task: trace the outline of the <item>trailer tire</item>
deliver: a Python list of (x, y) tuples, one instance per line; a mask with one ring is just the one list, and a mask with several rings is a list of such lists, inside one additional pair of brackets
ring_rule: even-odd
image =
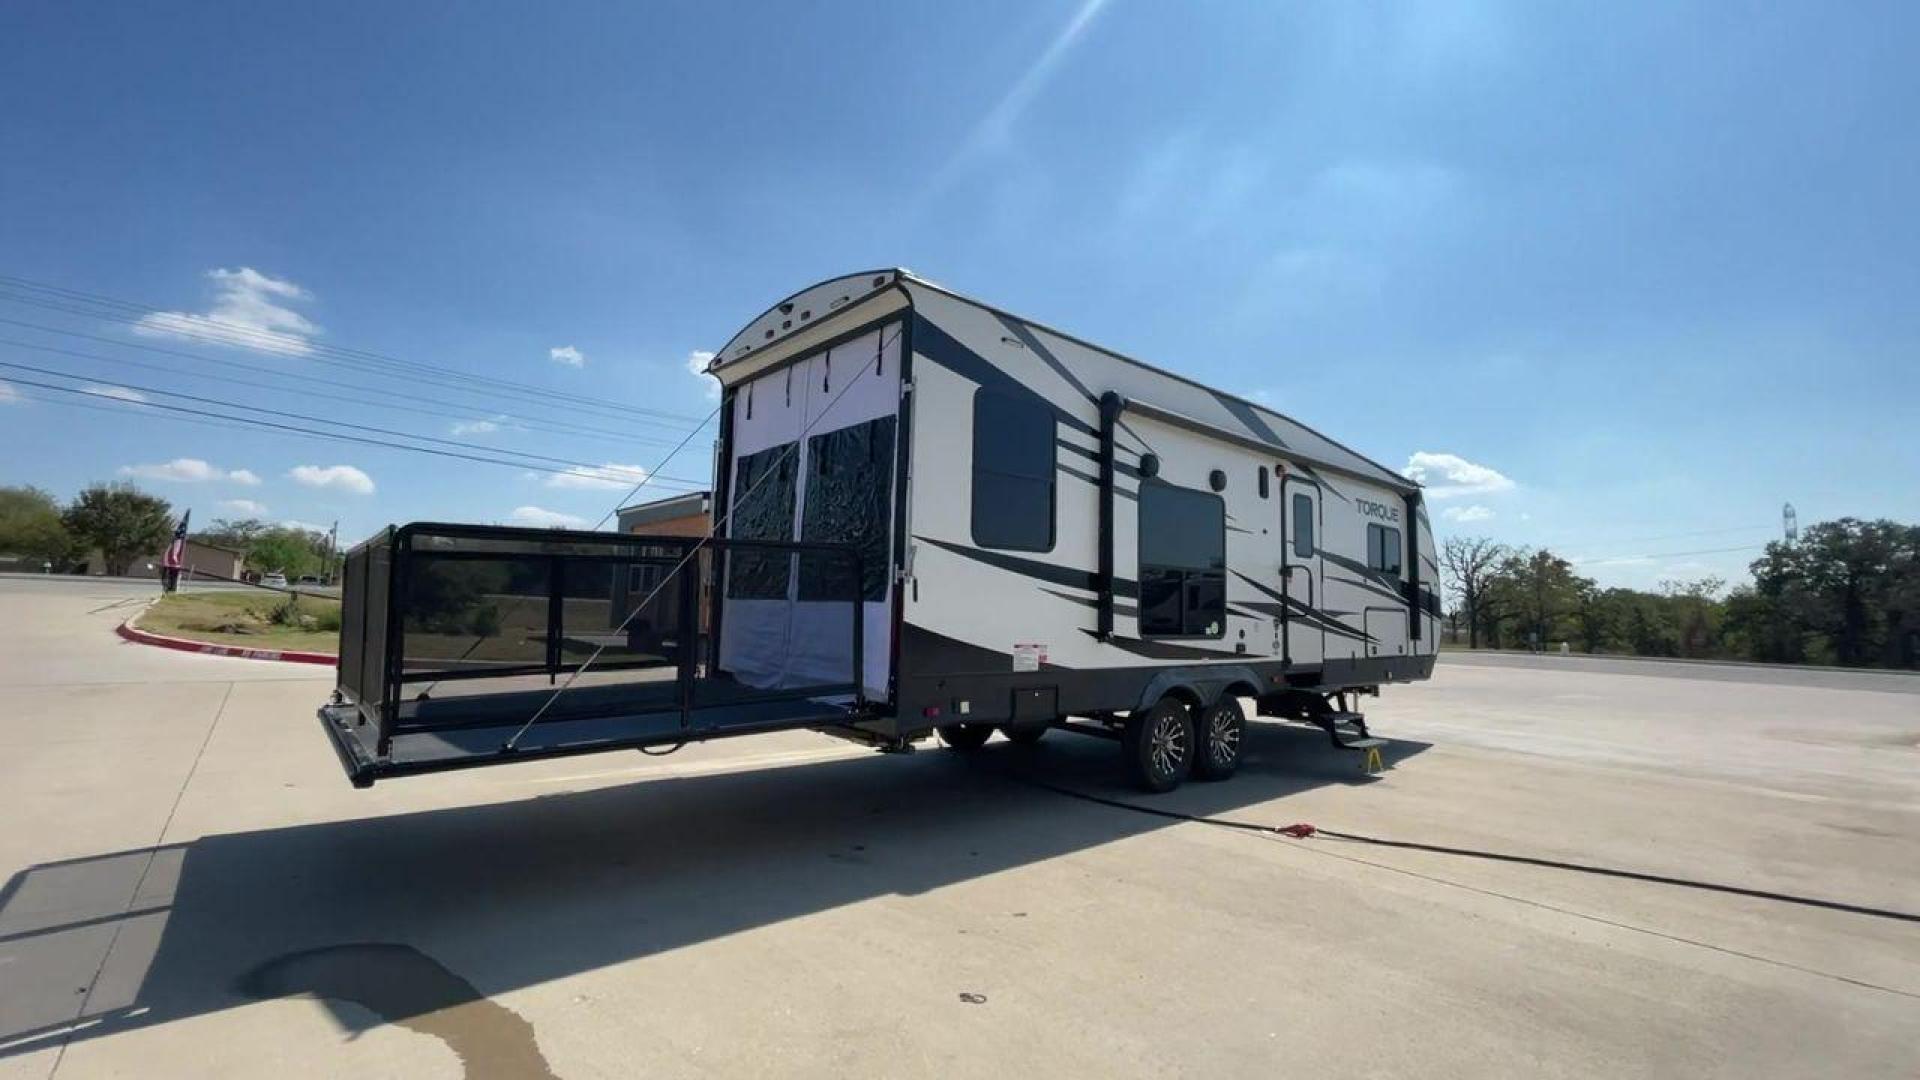
[(1023, 746), (1030, 746), (1036, 744), (1047, 733), (1048, 725), (1044, 723), (1029, 722), (1029, 723), (1003, 725), (1000, 730), (1004, 737), (1011, 742)]
[(1224, 696), (1200, 714), (1196, 727), (1196, 751), (1193, 772), (1194, 778), (1205, 780), (1223, 780), (1232, 776), (1240, 764), (1246, 729), (1245, 714), (1237, 699), (1231, 696)]
[(938, 733), (948, 748), (962, 752), (971, 752), (979, 749), (990, 737), (994, 728), (989, 725), (956, 724), (937, 727)]
[(1195, 743), (1192, 712), (1185, 702), (1171, 696), (1163, 698), (1148, 710), (1137, 710), (1129, 715), (1123, 733), (1123, 752), (1130, 777), (1137, 786), (1150, 793), (1164, 793), (1177, 788), (1187, 777), (1193, 768)]

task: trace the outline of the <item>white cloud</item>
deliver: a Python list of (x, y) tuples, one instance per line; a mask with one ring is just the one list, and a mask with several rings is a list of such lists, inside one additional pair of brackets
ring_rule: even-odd
[(719, 398), (721, 388), (718, 380), (709, 375), (707, 369), (716, 354), (706, 350), (694, 350), (688, 353), (685, 362), (688, 371), (702, 382), (710, 398)]
[(371, 494), (375, 489), (374, 482), (366, 473), (355, 467), (345, 464), (328, 466), (306, 465), (296, 466), (287, 475), (296, 482), (309, 487), (336, 489), (358, 494)]
[(81, 388), (84, 392), (96, 395), (108, 397), (131, 403), (142, 404), (150, 401), (146, 395), (125, 387), (101, 384), (86, 384)]
[(588, 523), (580, 517), (534, 506), (519, 506), (510, 513), (510, 520), (513, 524), (530, 527), (579, 529), (585, 528)]
[(220, 508), (229, 512), (243, 515), (250, 518), (264, 517), (268, 512), (268, 507), (256, 501), (245, 499), (222, 500), (217, 504)]
[(16, 389), (11, 385), (5, 382), (0, 382), (0, 404), (14, 404), (24, 400)]
[(546, 483), (548, 487), (566, 489), (607, 490), (631, 488), (647, 476), (647, 470), (637, 465), (625, 465), (614, 463), (608, 463), (598, 467), (574, 466), (562, 473), (548, 476)]
[(567, 366), (577, 368), (584, 367), (587, 361), (586, 356), (576, 347), (569, 345), (550, 348), (549, 353), (551, 361)]
[(1471, 462), (1454, 454), (1418, 451), (1411, 455), (1402, 474), (1426, 486), (1426, 494), (1435, 500), (1480, 494), (1490, 494), (1508, 491), (1515, 487), (1514, 481), (1491, 467)]
[(157, 481), (199, 483), (225, 480), (250, 486), (259, 484), (259, 478), (249, 470), (241, 469), (226, 471), (212, 465), (205, 460), (182, 457), (164, 463), (121, 466), (117, 471), (119, 475), (141, 479)]
[(1462, 507), (1456, 506), (1446, 508), (1442, 513), (1442, 517), (1447, 520), (1458, 523), (1467, 523), (1488, 520), (1495, 516), (1494, 511), (1484, 506), (1476, 505)]
[(214, 269), (206, 274), (215, 284), (216, 298), (206, 313), (158, 312), (144, 316), (134, 325), (135, 332), (150, 336), (180, 337), (283, 355), (308, 355), (314, 350), (310, 339), (320, 333), (320, 328), (285, 304), (312, 299), (307, 291), (290, 281), (273, 278), (245, 266), (236, 270)]
[(499, 430), (500, 424), (494, 420), (477, 420), (456, 422), (451, 427), (451, 433), (455, 435), (467, 435), (493, 433)]
[(312, 523), (294, 519), (285, 519), (277, 523), (282, 527), (304, 531), (325, 534), (329, 532), (330, 526)]

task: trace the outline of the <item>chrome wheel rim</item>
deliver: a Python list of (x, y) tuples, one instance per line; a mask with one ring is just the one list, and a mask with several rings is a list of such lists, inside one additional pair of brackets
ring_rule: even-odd
[(1209, 728), (1209, 753), (1215, 763), (1223, 766), (1232, 764), (1237, 758), (1241, 734), (1239, 726), (1233, 722), (1234, 718), (1227, 711), (1220, 711), (1213, 716)]
[(1187, 730), (1179, 713), (1171, 713), (1157, 718), (1149, 734), (1150, 760), (1157, 774), (1164, 777), (1176, 775), (1180, 765), (1184, 763), (1187, 753)]

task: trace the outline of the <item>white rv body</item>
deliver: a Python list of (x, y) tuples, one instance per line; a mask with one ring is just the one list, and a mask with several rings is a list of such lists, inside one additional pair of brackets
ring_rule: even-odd
[[(868, 563), (862, 659), (867, 731), (900, 739), (953, 723), (1038, 722), (1143, 709), (1170, 692), (1201, 707), (1223, 696), (1321, 695), (1430, 676), (1438, 637), (1434, 541), (1418, 485), (1286, 416), (974, 301), (897, 269), (831, 279), (792, 296), (754, 320), (718, 353), (711, 369), (725, 389), (714, 501), (718, 536), (854, 544)], [(848, 604), (809, 603), (803, 572), (729, 569), (718, 616), (716, 668), (754, 686), (797, 685), (846, 666)], [(758, 474), (776, 461), (788, 476)]]

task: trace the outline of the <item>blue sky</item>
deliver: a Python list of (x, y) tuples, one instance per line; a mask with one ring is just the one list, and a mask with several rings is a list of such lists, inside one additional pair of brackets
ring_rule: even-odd
[[(604, 475), (572, 477), (184, 423), (132, 406), (65, 407), (19, 379), (101, 386), (138, 384), (310, 413), (332, 410), (281, 376), (316, 375), (425, 399), (437, 412), (351, 410), (354, 421), (596, 464), (650, 468), (689, 425), (655, 417), (593, 417), (611, 436), (534, 431), (497, 414), (587, 421), (554, 400), (464, 397), (392, 369), (323, 367), (321, 349), (354, 349), (697, 419), (713, 406), (686, 363), (795, 287), (851, 270), (896, 264), (1099, 342), (1270, 404), (1391, 465), (1423, 468), (1444, 529), (1556, 547), (1607, 584), (1743, 572), (1763, 544), (1791, 499), (1804, 523), (1844, 514), (1920, 520), (1916, 344), (1920, 344), (1920, 139), (1912, 122), (1920, 9), (1898, 4), (1818, 5), (1267, 4), (1061, 1), (956, 5), (124, 5), (7, 4), (0, 15), (0, 273), (198, 316), (212, 313), (280, 334), (244, 348), (178, 339), (192, 321), (137, 326), (0, 299), (0, 317), (108, 339), (0, 325), (0, 339), (173, 367), (172, 375), (0, 343), (0, 360), (72, 373), (69, 381), (0, 368), (0, 483), (33, 482), (67, 495), (88, 481), (132, 475), (203, 519), (244, 513), (326, 524), (355, 539), (392, 520), (597, 520), (626, 487)], [(701, 479), (708, 467), (704, 435), (662, 473)], [(258, 368), (214, 367), (141, 344)]]

